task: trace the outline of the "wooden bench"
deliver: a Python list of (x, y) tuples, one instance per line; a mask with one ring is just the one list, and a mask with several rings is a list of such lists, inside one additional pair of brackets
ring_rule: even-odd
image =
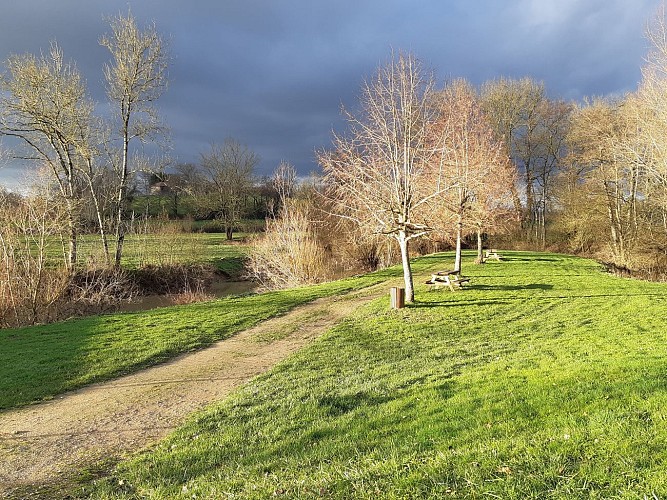
[(452, 292), (457, 288), (462, 288), (464, 284), (469, 283), (470, 278), (461, 276), (459, 272), (455, 271), (440, 271), (431, 275), (431, 279), (425, 282), (430, 288), (437, 289), (447, 285)]
[(500, 255), (496, 249), (493, 249), (489, 250), (485, 250), (484, 259), (484, 260), (493, 259), (494, 259), (500, 262), (502, 260), (503, 256), (501, 254)]

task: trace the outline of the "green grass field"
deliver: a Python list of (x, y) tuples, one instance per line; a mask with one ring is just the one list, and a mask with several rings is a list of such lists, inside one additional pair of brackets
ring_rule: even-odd
[[(237, 240), (232, 243), (228, 242), (224, 234), (216, 233), (184, 233), (177, 231), (172, 232), (152, 233), (141, 235), (131, 234), (126, 236), (122, 265), (126, 268), (135, 268), (150, 264), (158, 265), (164, 264), (209, 263), (220, 266), (225, 259), (238, 259), (244, 257), (248, 252), (249, 247), (241, 243)], [(78, 250), (80, 262), (84, 263), (94, 261), (102, 263), (104, 259), (98, 235), (82, 235), (79, 239), (79, 245)], [(59, 242), (54, 242), (49, 247), (48, 252), (51, 259), (61, 259), (62, 247)], [(112, 256), (116, 246), (110, 241), (110, 249)]]
[(228, 337), (265, 319), (282, 314), (297, 306), (325, 296), (338, 294), (372, 285), (401, 274), (397, 267), (368, 275), (319, 285), (290, 290), (223, 298), (218, 300), (131, 313), (105, 315), (73, 320), (55, 324), (16, 329), (4, 329), (0, 331), (0, 410), (50, 398), (65, 391), (98, 381), (105, 380), (166, 360), (184, 352), (199, 348)]
[[(93, 497), (166, 498), (310, 498), (659, 498), (667, 496), (667, 285), (619, 279), (602, 273), (595, 262), (561, 255), (506, 252), (507, 261), (474, 267), (468, 254), (463, 272), (472, 277), (471, 288), (453, 293), (446, 289), (427, 292), (423, 284), (417, 285), (417, 303), (403, 310), (390, 311), (386, 297), (371, 303), (305, 349), (253, 381), (227, 399), (195, 417), (155, 449), (119, 465), (113, 476), (85, 488)], [(428, 268), (450, 267), (450, 254), (420, 258), (417, 274), (425, 278)]]

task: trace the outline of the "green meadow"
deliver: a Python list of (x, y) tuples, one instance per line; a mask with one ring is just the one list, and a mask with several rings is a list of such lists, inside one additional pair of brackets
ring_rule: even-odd
[[(231, 397), (198, 414), (156, 447), (119, 464), (106, 478), (86, 481), (73, 495), (100, 498), (506, 498), (660, 498), (667, 497), (667, 285), (608, 276), (594, 261), (556, 254), (505, 252), (505, 261), (475, 266), (472, 253), (464, 256), (464, 273), (472, 278), (469, 288), (452, 293), (449, 289), (428, 290), (424, 283), (431, 271), (451, 267), (451, 253), (421, 257), (414, 262), (417, 302), (401, 310), (389, 310), (386, 295), (363, 307), (307, 347), (236, 391)], [(226, 298), (217, 301), (142, 312), (93, 317), (52, 325), (0, 331), (0, 408), (8, 409), (55, 396), (67, 390), (118, 376), (207, 345), (316, 298), (346, 292), (400, 277), (399, 267), (381, 272), (302, 289)]]
[(240, 296), (229, 296), (217, 300), (129, 313), (121, 313), (89, 317), (58, 323), (18, 329), (1, 329), (0, 335), (0, 410), (14, 407), (53, 397), (59, 394), (91, 383), (109, 379), (165, 361), (182, 353), (207, 346), (214, 342), (224, 339), (263, 320), (286, 313), (293, 308), (319, 298), (344, 293), (369, 286), (399, 275), (400, 269), (394, 268), (383, 271), (325, 284), (290, 290)]
[(226, 400), (197, 415), (156, 448), (120, 464), (110, 477), (85, 486), (83, 493), (98, 498), (448, 498), (660, 498), (667, 495), (667, 285), (622, 279), (605, 274), (595, 262), (562, 255), (507, 252), (505, 262), (474, 266), (468, 254), (463, 272), (472, 277), (470, 288), (453, 293), (446, 289), (427, 292), (424, 282), (429, 270), (450, 267), (451, 254), (417, 259), (417, 302), (403, 310), (389, 311), (386, 296), (361, 309), (306, 348), (242, 388)]
[[(225, 235), (220, 233), (193, 233), (181, 232), (177, 226), (168, 226), (169, 231), (140, 234), (128, 234), (125, 239), (122, 263), (124, 268), (131, 269), (147, 265), (207, 263), (211, 263), (224, 269), (226, 262), (241, 259), (247, 254), (250, 247), (239, 240), (248, 234), (235, 235), (236, 239), (232, 242), (227, 241)], [(104, 259), (100, 241), (97, 235), (88, 234), (79, 236), (78, 245), (78, 258), (81, 263), (103, 263)], [(46, 249), (48, 257), (53, 260), (62, 259), (63, 247), (60, 241), (52, 240)], [(115, 251), (115, 243), (111, 237), (109, 241), (111, 256)]]

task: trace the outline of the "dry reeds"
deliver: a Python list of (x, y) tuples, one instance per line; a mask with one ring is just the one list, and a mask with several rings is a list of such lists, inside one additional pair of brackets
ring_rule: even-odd
[(318, 237), (316, 229), (309, 215), (311, 211), (308, 205), (297, 200), (285, 200), (278, 217), (268, 220), (266, 230), (263, 236), (256, 239), (250, 254), (247, 265), (249, 277), (259, 282), (263, 289), (278, 289), (322, 282), (330, 279), (333, 273), (331, 261), (324, 246)]

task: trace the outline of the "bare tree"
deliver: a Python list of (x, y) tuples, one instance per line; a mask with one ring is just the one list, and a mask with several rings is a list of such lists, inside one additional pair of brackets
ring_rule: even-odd
[(100, 44), (110, 51), (112, 60), (104, 69), (107, 86), (107, 94), (115, 109), (118, 133), (121, 141), (120, 158), (118, 167), (119, 185), (116, 212), (116, 243), (115, 266), (120, 266), (123, 249), (125, 230), (123, 223), (123, 214), (126, 207), (129, 180), (132, 170), (130, 166), (130, 145), (135, 139), (144, 142), (154, 138), (163, 131), (154, 106), (155, 101), (162, 95), (167, 85), (168, 56), (164, 42), (153, 23), (141, 30), (130, 13), (126, 16), (120, 15), (112, 19), (110, 24), (111, 32), (100, 39)]
[(328, 187), (328, 196), (334, 201), (337, 215), (353, 220), (368, 233), (382, 234), (396, 239), (400, 246), (407, 302), (414, 302), (413, 280), (409, 254), (409, 242), (432, 231), (432, 226), (427, 217), (430, 207), (447, 188), (441, 173), (442, 166), (440, 159), (443, 152), (441, 138), (430, 131), (436, 111), (433, 105), (434, 81), (414, 56), (401, 54), (379, 69), (375, 78), (363, 85), (359, 116), (346, 112), (349, 129), (348, 137), (334, 136), (334, 151), (323, 152), (318, 156), (325, 173), (325, 183)]
[(528, 78), (518, 80), (501, 78), (484, 84), (481, 90), (482, 106), (490, 123), (500, 139), (504, 141), (507, 150), (523, 180), (525, 206), (524, 210), (519, 192), (516, 188), (513, 194), (515, 210), (523, 225), (527, 230), (532, 223), (531, 217), (534, 212), (535, 200), (534, 186), (535, 182), (535, 160), (539, 154), (540, 142), (539, 138), (540, 128), (540, 108), (545, 98), (544, 85)]
[(282, 206), (290, 197), (294, 196), (297, 186), (297, 173), (295, 168), (290, 164), (282, 160), (273, 174), (272, 179), (272, 185), (278, 196), (279, 201)]
[(558, 174), (564, 167), (564, 160), (567, 154), (567, 137), (570, 127), (570, 120), (574, 105), (561, 101), (554, 101), (546, 99), (542, 101), (538, 111), (539, 119), (539, 124), (535, 133), (536, 153), (532, 163), (534, 185), (532, 190), (534, 194), (532, 214), (529, 218), (532, 222), (535, 237), (544, 249), (547, 242), (547, 225), (553, 200), (552, 185)]
[[(436, 123), (443, 132), (445, 150), (444, 171), (446, 182), (452, 188), (442, 196), (444, 212), (441, 218), (447, 220), (453, 217), (455, 226), (456, 246), (454, 269), (460, 273), (462, 240), (465, 231), (478, 231), (482, 208), (488, 205), (491, 201), (489, 197), (512, 187), (515, 178), (507, 172), (507, 154), (501, 142), (497, 139), (480, 106), (475, 89), (466, 80), (455, 80), (447, 85), (438, 97), (439, 118)], [(474, 208), (477, 212), (477, 222), (473, 223)], [(489, 187), (491, 183), (496, 184), (493, 188)]]
[[(579, 175), (574, 184), (574, 189), (580, 193), (585, 193), (588, 198), (588, 211), (595, 210), (601, 211), (606, 215), (610, 246), (614, 260), (618, 263), (625, 265), (639, 232), (638, 202), (641, 195), (639, 188), (643, 174), (642, 159), (628, 153), (628, 146), (634, 142), (638, 126), (632, 119), (633, 114), (630, 101), (624, 100), (604, 100), (598, 99), (587, 105), (581, 106), (574, 111), (569, 137), (571, 169), (576, 169)], [(575, 217), (583, 217), (580, 212)]]
[(634, 145), (635, 156), (643, 159), (649, 184), (647, 188), (648, 202), (659, 212), (664, 235), (667, 238), (667, 22), (664, 2), (647, 28), (646, 34), (650, 47), (642, 73), (643, 78), (636, 96), (636, 104), (637, 120), (640, 124), (639, 139)]
[(259, 161), (259, 157), (246, 146), (234, 139), (227, 138), (222, 145), (212, 145), (209, 152), (201, 155), (201, 162), (202, 170), (209, 183), (208, 195), (204, 201), (206, 209), (212, 212), (218, 220), (222, 222), (228, 240), (232, 240), (234, 228), (241, 220), (244, 214), (254, 177), (254, 170)]
[(1, 128), (3, 134), (17, 138), (26, 146), (25, 151), (19, 158), (34, 161), (48, 166), (66, 204), (69, 224), (68, 266), (71, 270), (77, 261), (77, 241), (79, 221), (79, 210), (82, 195), (81, 180), (82, 172), (92, 187), (93, 166), (93, 154), (90, 140), (93, 105), (86, 96), (85, 87), (78, 71), (74, 65), (65, 61), (61, 49), (54, 43), (47, 54), (38, 58), (30, 54), (10, 57), (7, 63), (8, 75), (2, 79), (2, 87), (5, 92), (2, 98)]
[(179, 163), (174, 167), (175, 173), (167, 176), (169, 186), (173, 203), (173, 213), (175, 217), (179, 217), (179, 203), (183, 206), (183, 200), (187, 200), (187, 197), (193, 197), (198, 195), (201, 191), (204, 183), (204, 179), (198, 166), (193, 163)]

